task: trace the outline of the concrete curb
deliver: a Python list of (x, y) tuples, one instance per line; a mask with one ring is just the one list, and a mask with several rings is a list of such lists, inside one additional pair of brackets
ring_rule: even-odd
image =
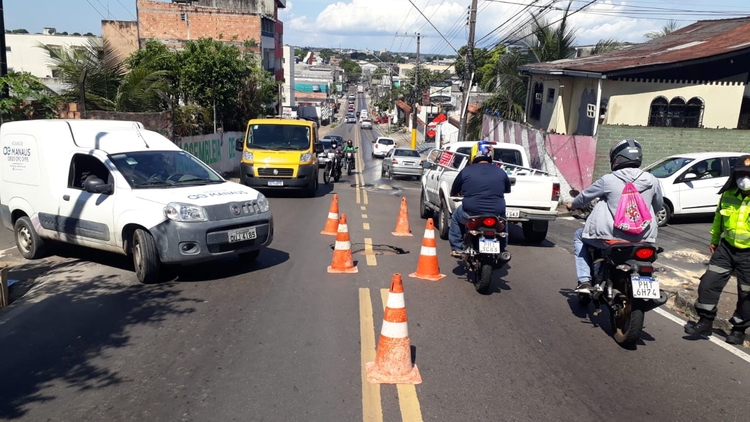
[[(670, 309), (683, 315), (689, 319), (697, 319), (697, 313), (694, 304), (697, 298), (697, 293), (684, 289), (674, 291), (670, 291), (671, 296), (666, 305)], [(714, 322), (714, 329), (720, 329), (727, 335), (731, 330), (732, 326), (729, 321), (718, 316)], [(744, 342), (743, 346), (750, 349), (750, 339)]]

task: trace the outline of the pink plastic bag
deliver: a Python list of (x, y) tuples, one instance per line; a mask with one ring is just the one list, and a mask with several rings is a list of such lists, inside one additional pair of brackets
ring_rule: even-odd
[(617, 210), (614, 216), (614, 224), (615, 228), (632, 235), (637, 235), (641, 233), (653, 222), (653, 218), (645, 201), (635, 186), (632, 182), (627, 182), (623, 189)]

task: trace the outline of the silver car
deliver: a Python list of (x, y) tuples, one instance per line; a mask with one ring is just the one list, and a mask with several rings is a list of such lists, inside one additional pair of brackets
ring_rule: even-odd
[(423, 172), (422, 163), (422, 158), (417, 150), (409, 148), (394, 148), (387, 153), (382, 161), (381, 170), (381, 176), (386, 176), (393, 181), (394, 176), (406, 176), (421, 177)]
[(318, 154), (319, 163), (319, 167), (325, 167), (325, 166), (329, 159), (328, 158), (328, 151), (330, 150), (331, 146), (331, 141), (333, 141), (329, 138), (324, 138), (320, 140), (321, 145), (323, 143), (324, 151)]
[(367, 129), (371, 130), (372, 128), (372, 123), (369, 119), (367, 120), (362, 120), (360, 124), (361, 129)]

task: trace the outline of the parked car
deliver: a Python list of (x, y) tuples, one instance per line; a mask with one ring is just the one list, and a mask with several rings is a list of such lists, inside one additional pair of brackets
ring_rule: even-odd
[(356, 123), (357, 121), (356, 116), (352, 113), (350, 113), (346, 115), (345, 122), (348, 123)]
[(368, 119), (364, 120), (362, 120), (360, 126), (363, 129), (367, 129), (371, 130), (372, 128), (372, 121)]
[(388, 176), (392, 181), (395, 176), (413, 176), (418, 177), (422, 175), (423, 171), (422, 165), (423, 161), (418, 151), (410, 148), (394, 148), (385, 155), (381, 165), (381, 176)]
[(725, 184), (736, 161), (743, 154), (735, 152), (705, 152), (673, 155), (651, 164), (644, 169), (659, 179), (663, 191), (664, 205), (661, 210), (657, 210), (656, 218), (659, 226), (666, 225), (674, 215), (693, 214), (707, 214), (715, 212), (720, 197), (718, 191)]
[(378, 124), (387, 124), (389, 118), (386, 116), (379, 116), (375, 119), (375, 123)]
[(321, 139), (320, 143), (322, 144), (324, 148), (323, 152), (318, 153), (319, 167), (325, 167), (325, 166), (328, 161), (328, 151), (330, 150), (331, 146), (331, 139), (327, 138), (323, 138), (325, 139)]
[(372, 157), (378, 157), (382, 158), (390, 151), (395, 148), (395, 142), (393, 139), (386, 137), (378, 137), (373, 144)]

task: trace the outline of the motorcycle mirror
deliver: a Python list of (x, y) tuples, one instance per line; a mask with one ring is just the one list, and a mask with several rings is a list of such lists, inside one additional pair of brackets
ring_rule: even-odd
[(580, 193), (579, 191), (575, 189), (571, 189), (569, 192), (570, 196), (575, 197), (579, 195)]

